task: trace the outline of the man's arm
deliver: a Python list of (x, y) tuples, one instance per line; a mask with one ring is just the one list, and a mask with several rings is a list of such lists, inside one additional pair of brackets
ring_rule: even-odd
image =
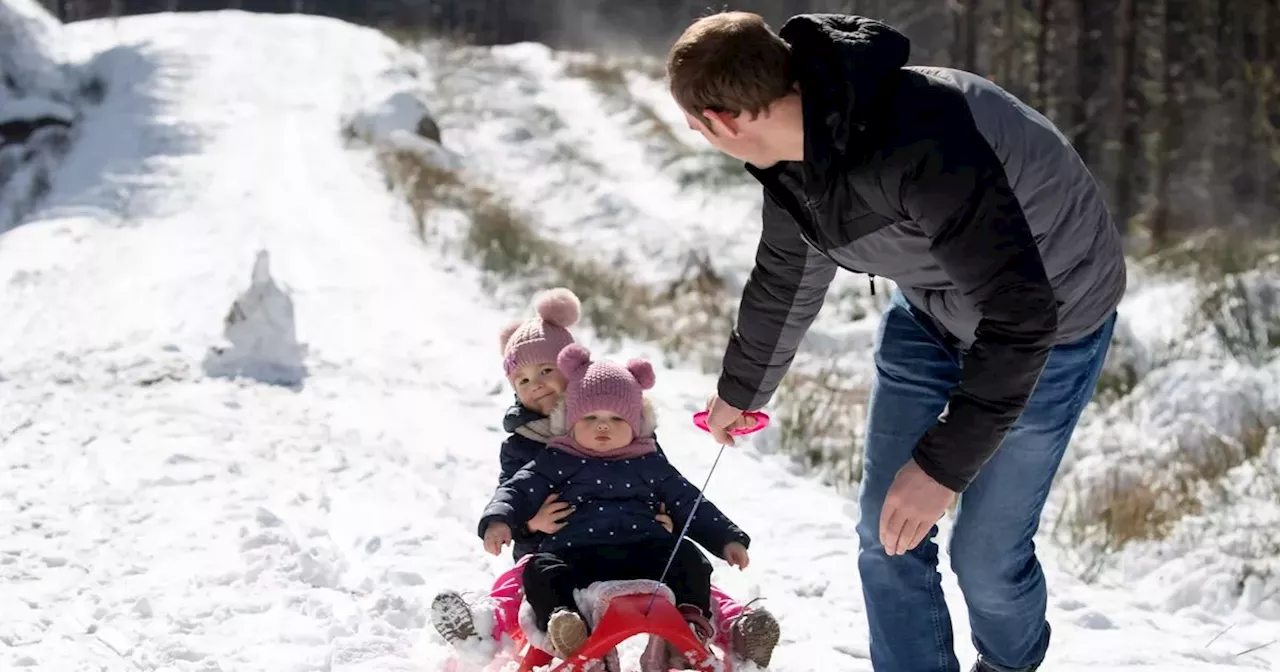
[(730, 338), (723, 360), (723, 370), (718, 383), (718, 397), (741, 411), (759, 410), (768, 403), (789, 368), (808, 329), (822, 308), (828, 288), (837, 271), (837, 264), (805, 243), (793, 218), (766, 190), (762, 213), (763, 232), (757, 250), (755, 265), (743, 290), (735, 329)]
[(950, 396), (946, 414), (919, 442), (912, 457), (926, 474), (953, 491), (963, 492), (992, 455), (1023, 410), (1045, 364), (1057, 330), (1058, 305), (1032, 233), (999, 160), (968, 115), (941, 117), (926, 138), (902, 149), (900, 193), (904, 211), (930, 235), (932, 255), (965, 298), (980, 314), (973, 345), (963, 354), (961, 380)]

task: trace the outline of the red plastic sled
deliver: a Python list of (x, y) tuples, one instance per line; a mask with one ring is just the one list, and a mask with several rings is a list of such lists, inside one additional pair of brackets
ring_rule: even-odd
[[(722, 662), (697, 639), (678, 610), (668, 601), (660, 599), (653, 600), (647, 595), (621, 595), (611, 600), (603, 617), (588, 639), (576, 654), (553, 669), (552, 672), (563, 672), (580, 669), (586, 663), (601, 660), (626, 639), (641, 634), (652, 634), (661, 637), (682, 651), (693, 651), (698, 653), (693, 669), (709, 672), (716, 670), (732, 671), (728, 659)], [(519, 672), (529, 672), (554, 662), (551, 655), (530, 645), (526, 649)]]

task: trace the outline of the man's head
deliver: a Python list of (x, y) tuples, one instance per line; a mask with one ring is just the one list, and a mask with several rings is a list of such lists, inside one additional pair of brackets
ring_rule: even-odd
[(791, 47), (756, 14), (745, 12), (724, 12), (702, 18), (690, 25), (670, 49), (667, 60), (667, 77), (671, 95), (685, 113), (691, 129), (699, 131), (717, 150), (764, 168), (780, 160), (803, 160), (803, 128), (798, 95), (791, 69)]

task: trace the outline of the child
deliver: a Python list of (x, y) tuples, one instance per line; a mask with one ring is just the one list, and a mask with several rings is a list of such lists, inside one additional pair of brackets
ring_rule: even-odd
[[(572, 656), (587, 638), (587, 625), (575, 606), (574, 591), (597, 581), (660, 577), (674, 547), (672, 536), (653, 517), (662, 502), (680, 523), (692, 515), (689, 536), (739, 569), (747, 567), (749, 537), (705, 499), (695, 514), (692, 508), (699, 492), (655, 449), (653, 417), (642, 395), (655, 381), (651, 364), (634, 359), (624, 367), (609, 361), (592, 362), (588, 350), (576, 344), (565, 347), (557, 357), (560, 370), (568, 380), (563, 403), (565, 436), (558, 436), (498, 489), (481, 519), (479, 530), (488, 552), (496, 555), (513, 537), (513, 529), (532, 517), (552, 491), (578, 508), (559, 531), (545, 536), (524, 569), (524, 589), (540, 630), (545, 631), (553, 653), (563, 659)], [(716, 632), (711, 625), (710, 562), (691, 544), (680, 544), (664, 582), (675, 595), (677, 606), (701, 641), (709, 642)], [(644, 668), (667, 670), (668, 658), (681, 659), (677, 652), (650, 648), (642, 659)]]
[[(557, 288), (543, 292), (533, 299), (536, 317), (507, 325), (499, 334), (505, 372), (517, 399), (503, 416), (503, 428), (509, 435), (501, 446), (499, 484), (506, 481), (545, 448), (553, 436), (549, 414), (560, 402), (567, 382), (555, 363), (560, 350), (576, 341), (568, 329), (579, 320), (580, 310), (579, 298), (566, 288)], [(519, 632), (518, 613), (523, 595), (521, 580), (524, 567), (545, 535), (558, 532), (573, 509), (569, 502), (553, 499), (554, 494), (524, 526), (513, 526), (513, 555), (517, 564), (497, 578), (487, 598), (494, 615), (493, 627), (487, 634), (494, 640)], [(738, 657), (766, 668), (780, 634), (777, 621), (765, 608), (749, 609), (712, 585), (715, 611), (716, 644)], [(473, 609), (458, 592), (447, 590), (437, 595), (432, 605), (432, 623), (445, 640), (454, 643), (478, 636)], [(674, 528), (671, 520), (661, 508), (655, 517), (668, 533)]]

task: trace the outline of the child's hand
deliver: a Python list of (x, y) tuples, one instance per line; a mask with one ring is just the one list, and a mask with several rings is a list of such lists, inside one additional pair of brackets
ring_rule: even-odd
[(499, 555), (505, 545), (511, 542), (512, 536), (510, 527), (506, 523), (500, 522), (491, 522), (486, 530), (484, 537), (484, 547), (486, 551), (492, 555)]
[(548, 534), (555, 534), (564, 527), (566, 519), (576, 508), (565, 502), (558, 502), (558, 493), (553, 493), (546, 498), (536, 515), (527, 522), (528, 529), (532, 532), (540, 532)]
[(673, 533), (673, 521), (669, 514), (666, 513), (665, 503), (660, 504), (659, 512), (656, 516), (656, 519), (668, 533)]
[(747, 549), (740, 542), (730, 542), (723, 550), (723, 557), (730, 565), (735, 566), (742, 570), (746, 569), (750, 561)]

